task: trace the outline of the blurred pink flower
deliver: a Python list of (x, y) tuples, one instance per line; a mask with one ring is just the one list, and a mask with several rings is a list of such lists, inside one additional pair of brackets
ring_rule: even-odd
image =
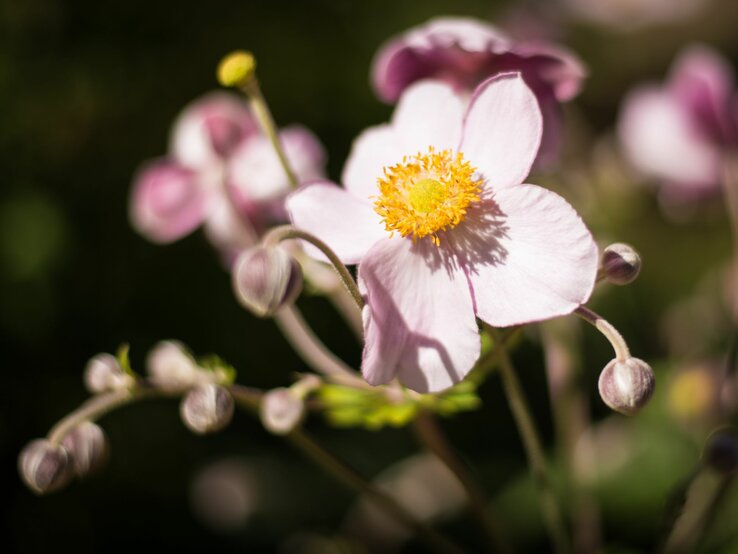
[[(261, 134), (244, 100), (230, 93), (218, 92), (206, 95), (186, 106), (173, 125), (168, 156), (149, 163), (140, 170), (134, 179), (130, 208), (132, 225), (143, 235), (154, 242), (165, 243), (176, 241), (204, 224), (207, 236), (227, 258), (254, 242), (256, 234), (270, 222), (286, 220), (283, 201), (291, 186), (268, 139)], [(280, 139), (299, 179), (314, 179), (322, 176), (325, 159), (324, 150), (315, 136), (302, 126), (290, 126), (280, 132)]]
[(470, 91), (486, 78), (501, 72), (519, 71), (536, 96), (544, 119), (544, 129), (538, 162), (545, 165), (555, 160), (559, 152), (561, 129), (560, 103), (568, 101), (578, 94), (586, 74), (584, 66), (577, 57), (562, 47), (543, 41), (514, 41), (492, 26), (474, 19), (445, 17), (431, 20), (423, 25), (411, 29), (387, 42), (376, 54), (372, 70), (372, 82), (378, 96), (385, 102), (394, 103), (409, 85), (421, 79), (437, 79), (447, 82), (459, 91)]
[(662, 193), (670, 199), (687, 200), (711, 195), (719, 191), (724, 151), (738, 142), (738, 98), (735, 94), (733, 73), (728, 63), (716, 52), (707, 46), (693, 45), (682, 52), (676, 60), (665, 83), (641, 85), (628, 94), (623, 103), (618, 125), (618, 134), (626, 156), (639, 171), (662, 182)]
[(572, 207), (558, 195), (534, 185), (522, 184), (537, 153), (543, 123), (535, 96), (518, 73), (497, 76), (482, 83), (467, 102), (445, 83), (426, 81), (410, 86), (400, 99), (390, 124), (369, 128), (356, 139), (343, 173), (344, 189), (326, 181), (310, 184), (289, 195), (286, 206), (295, 225), (323, 239), (345, 263), (359, 264), (358, 281), (366, 302), (364, 314), (365, 343), (362, 370), (367, 381), (375, 386), (398, 377), (406, 386), (421, 392), (442, 390), (461, 380), (479, 357), (480, 345), (476, 316), (494, 326), (509, 326), (568, 314), (590, 296), (597, 267), (597, 249), (589, 232)]

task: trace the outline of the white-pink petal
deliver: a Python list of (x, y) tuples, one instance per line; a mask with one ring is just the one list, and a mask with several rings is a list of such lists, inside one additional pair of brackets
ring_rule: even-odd
[(471, 281), (477, 316), (491, 325), (502, 327), (548, 319), (570, 313), (589, 298), (594, 284), (598, 263), (598, 250), (590, 233), (575, 210), (562, 198), (555, 193), (534, 185), (524, 185), (498, 190), (491, 200), (486, 200), (486, 223), (481, 213), (471, 213), (464, 228), (459, 227), (453, 239), (460, 256), (466, 260), (465, 267)]
[(436, 150), (455, 149), (459, 143), (465, 104), (449, 85), (438, 81), (421, 81), (410, 86), (403, 94), (393, 115), (392, 127), (395, 131), (403, 154), (408, 155), (427, 152), (429, 146), (433, 146)]
[[(307, 231), (326, 243), (345, 264), (357, 264), (373, 244), (387, 236), (379, 216), (374, 210), (371, 202), (362, 200), (333, 183), (323, 181), (307, 185), (289, 195), (286, 204), (291, 221), (297, 228)], [(316, 254), (316, 250), (310, 247), (311, 254)]]
[(474, 365), (480, 353), (480, 341), (468, 282), (463, 271), (454, 264), (446, 251), (438, 248), (428, 241), (414, 243), (408, 239), (396, 237), (378, 242), (365, 256), (359, 268), (359, 280), (367, 302), (364, 309), (365, 343), (362, 371), (366, 380), (375, 385), (387, 382), (397, 376), (404, 385), (421, 393), (441, 391), (460, 381)]
[(476, 89), (464, 119), (460, 150), (472, 166), (476, 167), (494, 191), (522, 183), (529, 172), (540, 145), (542, 133), (542, 117), (536, 97), (517, 72), (497, 76), (487, 80)]
[(383, 176), (384, 168), (400, 162), (404, 154), (391, 126), (386, 124), (369, 128), (362, 132), (354, 141), (350, 153), (343, 170), (342, 181), (348, 191), (363, 199), (367, 199), (378, 193), (377, 180)]

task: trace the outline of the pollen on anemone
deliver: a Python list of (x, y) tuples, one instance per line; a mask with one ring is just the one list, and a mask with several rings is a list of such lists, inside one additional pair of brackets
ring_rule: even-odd
[(591, 235), (573, 208), (558, 195), (535, 185), (522, 184), (536, 156), (541, 141), (542, 119), (536, 98), (517, 72), (497, 76), (481, 83), (468, 103), (446, 84), (434, 81), (419, 82), (409, 87), (400, 100), (390, 124), (369, 128), (356, 139), (343, 173), (345, 189), (325, 181), (311, 183), (288, 196), (287, 207), (294, 224), (326, 242), (346, 264), (358, 264), (358, 283), (366, 302), (363, 314), (365, 340), (361, 371), (371, 385), (383, 384), (397, 377), (407, 386), (419, 392), (439, 392), (464, 378), (480, 355), (480, 340), (476, 317), (494, 326), (509, 326), (568, 314), (589, 297), (595, 280), (599, 253)]

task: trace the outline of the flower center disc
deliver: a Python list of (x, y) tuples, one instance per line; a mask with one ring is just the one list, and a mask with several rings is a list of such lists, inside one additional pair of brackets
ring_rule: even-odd
[(473, 178), (475, 170), (460, 154), (453, 155), (449, 149), (436, 153), (432, 147), (426, 152), (403, 158), (402, 163), (386, 168), (378, 183), (380, 194), (375, 201), (374, 210), (381, 216), (386, 229), (391, 233), (398, 232), (404, 237), (411, 236), (413, 241), (429, 236), (434, 244), (439, 245), (438, 233), (456, 227), (465, 218), (469, 204), (479, 201), (481, 181)]

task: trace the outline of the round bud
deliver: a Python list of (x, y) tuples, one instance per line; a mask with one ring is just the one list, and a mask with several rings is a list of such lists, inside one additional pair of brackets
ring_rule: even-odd
[(236, 261), (233, 273), (233, 285), (236, 296), (242, 305), (259, 317), (267, 317), (272, 315), (280, 308), (294, 301), (301, 289), (303, 280), (302, 273), (299, 263), (288, 253), (284, 249), (275, 247), (268, 248), (259, 246), (244, 251)]
[(157, 386), (169, 391), (176, 391), (186, 389), (198, 383), (202, 379), (195, 361), (186, 351), (182, 344), (172, 341), (164, 341), (157, 344), (148, 354), (146, 364), (151, 381)]
[(207, 434), (221, 430), (230, 423), (234, 410), (234, 401), (229, 391), (218, 385), (210, 383), (205, 383), (197, 386), (190, 390), (180, 404), (180, 413), (184, 423), (194, 432), (200, 434)]
[(601, 398), (610, 408), (624, 415), (633, 415), (646, 405), (655, 390), (655, 377), (652, 369), (647, 363), (639, 359), (631, 357), (625, 360), (613, 360), (606, 365), (600, 375), (598, 385)]
[(704, 452), (704, 461), (708, 466), (721, 473), (727, 475), (734, 473), (738, 467), (738, 436), (733, 430), (723, 429), (723, 430), (713, 433), (708, 440)]
[(615, 243), (606, 247), (602, 255), (602, 266), (606, 279), (610, 282), (617, 285), (625, 285), (634, 281), (640, 273), (641, 267), (641, 259), (638, 253), (632, 246), (622, 243)]
[(266, 393), (261, 400), (260, 409), (260, 418), (265, 428), (272, 433), (279, 435), (288, 434), (299, 424), (303, 417), (304, 413), (304, 402), (296, 393), (288, 388), (276, 388)]
[(94, 473), (102, 467), (107, 459), (108, 451), (107, 439), (101, 427), (91, 421), (86, 421), (79, 424), (64, 437), (61, 444), (67, 450), (74, 472), (78, 477), (82, 478)]
[(27, 445), (20, 454), (18, 462), (19, 472), (23, 480), (32, 491), (38, 494), (45, 494), (62, 488), (69, 482), (72, 476), (70, 458), (65, 448), (60, 445), (56, 445), (45, 439), (37, 439)]
[(250, 52), (244, 51), (234, 51), (223, 58), (220, 62), (217, 69), (217, 75), (218, 81), (222, 86), (229, 87), (239, 86), (245, 84), (253, 77), (256, 67), (256, 62), (254, 56)]
[(133, 377), (124, 372), (116, 358), (110, 354), (105, 353), (101, 353), (90, 359), (84, 370), (84, 380), (86, 388), (93, 394), (97, 394), (132, 387), (135, 383)]

